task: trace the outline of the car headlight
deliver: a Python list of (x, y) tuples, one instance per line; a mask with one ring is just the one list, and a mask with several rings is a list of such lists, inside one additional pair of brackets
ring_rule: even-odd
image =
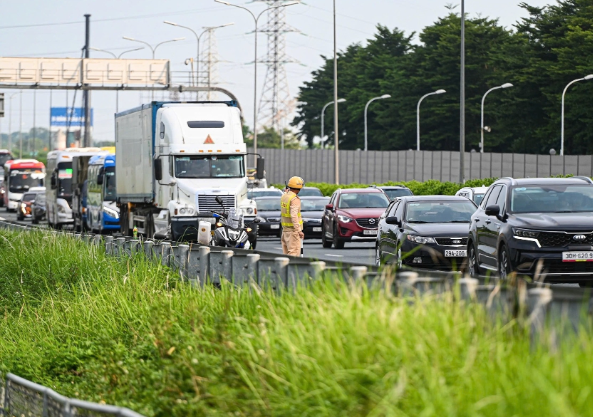
[(407, 235), (407, 240), (411, 241), (415, 243), (421, 244), (436, 243), (435, 239), (431, 237), (426, 237), (414, 235)]
[(531, 238), (535, 239), (539, 236), (540, 232), (525, 229), (513, 228), (513, 232), (514, 236), (527, 238)]
[(63, 213), (63, 214), (67, 213), (66, 208), (63, 206), (59, 204), (57, 205), (58, 213)]
[(195, 213), (195, 209), (191, 207), (183, 207), (179, 209), (179, 213), (183, 215), (192, 215)]
[(251, 207), (248, 207), (244, 208), (246, 214), (249, 215), (250, 215), (254, 214), (254, 209)]
[(353, 219), (347, 216), (342, 215), (338, 215), (338, 220), (343, 223), (348, 223), (353, 221)]
[(117, 211), (107, 207), (103, 207), (103, 212), (109, 216), (113, 218), (119, 218), (119, 214)]

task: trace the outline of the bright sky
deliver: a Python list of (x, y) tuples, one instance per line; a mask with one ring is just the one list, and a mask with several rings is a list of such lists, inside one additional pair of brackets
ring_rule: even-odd
[[(196, 44), (194, 35), (187, 30), (163, 24), (164, 19), (201, 31), (203, 26), (214, 26), (234, 22), (233, 26), (217, 30), (217, 42), (220, 61), (218, 71), (220, 86), (231, 90), (242, 104), (246, 121), (251, 125), (253, 112), (253, 18), (245, 11), (216, 3), (212, 0), (171, 0), (166, 2), (150, 0), (104, 0), (100, 1), (60, 0), (30, 0), (24, 1), (0, 0), (0, 56), (54, 57), (80, 57), (80, 50), (84, 43), (84, 14), (91, 14), (91, 46), (119, 53), (142, 45), (122, 39), (123, 35), (155, 44), (172, 38), (187, 37), (184, 41), (165, 44), (158, 48), (156, 57), (170, 59), (172, 71), (186, 71), (190, 68), (184, 64), (186, 58), (195, 56)], [(446, 4), (457, 4), (460, 0), (337, 0), (338, 20), (338, 46), (341, 50), (351, 43), (362, 43), (373, 36), (376, 24), (403, 29), (408, 33), (420, 31), (447, 13)], [(332, 0), (308, 0), (287, 8), (287, 22), (302, 33), (287, 34), (286, 50), (298, 63), (286, 65), (291, 95), (295, 96), (303, 82), (310, 79), (310, 73), (322, 64), (321, 55), (331, 56), (333, 45), (332, 18)], [(496, 18), (505, 26), (510, 27), (526, 13), (518, 7), (520, 0), (466, 0), (466, 12), (471, 16), (481, 15)], [(92, 103), (95, 113), (94, 139), (99, 140), (113, 140), (113, 115), (115, 111), (115, 92), (92, 92)], [(36, 92), (37, 111), (33, 112), (33, 92), (27, 89), (23, 94), (23, 130), (32, 127), (35, 114), (37, 126), (47, 126), (49, 122), (49, 91)], [(136, 92), (119, 93), (119, 111), (150, 101), (149, 95)], [(19, 95), (15, 95), (6, 105), (7, 114), (12, 111), (12, 130), (17, 131), (19, 120)], [(265, 4), (251, 1), (234, 0), (235, 4), (244, 6), (257, 13), (265, 8)], [(53, 106), (66, 106), (66, 92), (56, 90), (53, 94)], [(129, 58), (151, 58), (151, 50), (146, 49), (125, 55)], [(266, 36), (260, 35), (258, 56), (263, 57), (267, 47)], [(260, 64), (258, 69), (260, 93), (266, 71), (265, 66)], [(8, 131), (9, 114), (0, 120), (2, 133)], [(542, 6), (555, 0), (527, 0), (530, 5)], [(91, 57), (109, 58), (107, 54), (91, 51)], [(8, 97), (17, 90), (4, 90)], [(68, 98), (70, 105), (74, 94), (70, 92)], [(266, 23), (265, 15), (259, 22)], [(81, 95), (77, 93), (78, 106)]]

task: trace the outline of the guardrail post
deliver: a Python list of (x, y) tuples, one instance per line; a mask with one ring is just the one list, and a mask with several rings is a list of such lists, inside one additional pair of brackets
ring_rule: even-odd
[(161, 263), (164, 266), (170, 266), (171, 247), (171, 243), (169, 242), (162, 242), (161, 247), (162, 254)]
[(222, 272), (222, 276), (228, 280), (229, 282), (233, 282), (233, 277), (232, 258), (235, 253), (231, 250), (222, 250), (221, 253), (221, 260), (222, 266), (221, 270)]
[(459, 295), (461, 299), (466, 300), (476, 300), (476, 290), (479, 284), (478, 280), (474, 278), (462, 278), (457, 281), (459, 288)]
[(85, 243), (89, 243), (90, 242), (92, 237), (91, 235), (87, 233), (83, 233), (82, 235), (82, 239)]
[(533, 347), (539, 335), (544, 328), (548, 309), (551, 302), (553, 294), (551, 289), (547, 288), (533, 288), (528, 290), (527, 301), (528, 323), (530, 326), (530, 336), (532, 347)]
[(102, 236), (99, 234), (93, 236), (92, 244), (97, 247), (99, 247), (102, 241)]
[(349, 273), (350, 271), (350, 276), (353, 281), (364, 280), (366, 274), (368, 269), (366, 266), (354, 266), (350, 268)]
[(208, 279), (209, 264), (210, 252), (210, 247), (206, 246), (200, 246), (199, 251), (199, 260), (198, 279), (201, 286), (205, 285)]
[(288, 266), (290, 262), (290, 259), (286, 257), (278, 257), (274, 259), (274, 266), (273, 277), (269, 277), (273, 279), (272, 288), (279, 292), (282, 290), (282, 287), (287, 287), (288, 283)]
[(105, 239), (105, 247), (106, 255), (113, 256), (114, 254), (113, 247), (114, 237), (112, 236), (106, 236)]
[(154, 242), (150, 240), (148, 240), (143, 242), (143, 247), (145, 256), (149, 259), (152, 259), (154, 254), (153, 255), (153, 250)]
[(121, 237), (116, 239), (116, 255), (118, 258), (122, 258), (125, 254), (125, 246), (126, 239), (123, 237)]
[(260, 254), (247, 254), (247, 262), (245, 267), (246, 271), (246, 276), (243, 281), (245, 283), (253, 282), (259, 285), (258, 270), (258, 263), (260, 259)]
[(418, 278), (418, 273), (410, 271), (405, 271), (400, 273), (396, 276), (398, 287), (400, 290), (400, 296), (406, 296), (415, 295), (416, 291), (415, 290), (414, 285)]
[(188, 259), (190, 246), (186, 244), (180, 244), (178, 248), (179, 252), (179, 273), (182, 280), (184, 281), (188, 279), (188, 267), (189, 261)]
[(130, 241), (130, 256), (132, 257), (138, 253), (139, 251), (140, 245), (140, 241), (136, 239), (134, 239)]

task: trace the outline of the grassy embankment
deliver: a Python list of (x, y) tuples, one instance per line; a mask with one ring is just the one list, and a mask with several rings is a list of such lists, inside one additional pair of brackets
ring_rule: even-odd
[(411, 303), (376, 291), (320, 282), (311, 289), (283, 295), (230, 288), (197, 290), (179, 282), (174, 272), (141, 258), (119, 261), (78, 241), (37, 232), (18, 234), (0, 230), (0, 306), (3, 312), (0, 327), (0, 371), (14, 373), (50, 387), (65, 395), (126, 406), (150, 416), (405, 416), (591, 416), (593, 370), (591, 333), (584, 331), (552, 350), (544, 346), (531, 351), (528, 334), (516, 322), (498, 323), (490, 319), (481, 306), (427, 298)]

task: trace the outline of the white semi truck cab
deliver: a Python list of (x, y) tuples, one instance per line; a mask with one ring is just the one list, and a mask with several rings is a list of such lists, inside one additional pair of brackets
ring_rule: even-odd
[[(146, 237), (162, 237), (166, 235), (175, 240), (197, 240), (198, 222), (203, 221), (215, 223), (212, 211), (221, 212), (222, 208), (216, 201), (217, 196), (221, 197), (226, 209), (242, 208), (246, 221), (254, 218), (257, 212), (255, 202), (247, 198), (246, 147), (243, 137), (240, 111), (235, 102), (154, 102), (115, 115), (116, 136), (116, 189), (122, 233), (130, 236), (134, 228)], [(263, 178), (263, 159), (258, 159), (260, 167), (259, 173)]]

